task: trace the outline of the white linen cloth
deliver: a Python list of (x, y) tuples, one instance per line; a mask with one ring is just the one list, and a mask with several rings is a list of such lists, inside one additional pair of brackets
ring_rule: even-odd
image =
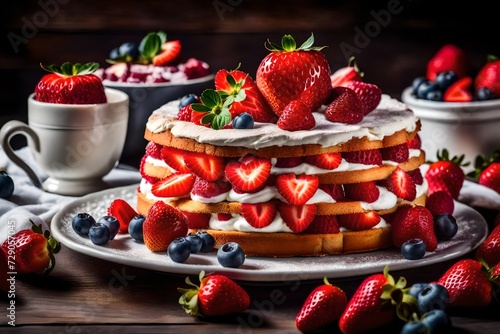
[[(4, 151), (0, 149), (0, 168), (5, 170), (9, 176), (13, 179), (15, 188), (12, 197), (8, 199), (4, 199), (0, 198), (0, 243), (2, 243), (7, 239), (9, 232), (12, 236), (13, 231), (8, 229), (13, 229), (17, 231), (24, 229), (31, 228), (30, 218), (36, 224), (42, 224), (45, 230), (49, 228), (51, 220), (58, 211), (65, 205), (78, 198), (76, 197), (59, 195), (47, 192), (35, 186), (24, 171), (11, 161), (9, 160)], [(119, 167), (114, 169), (102, 179), (111, 186), (110, 188), (138, 183), (140, 182), (141, 177), (138, 171), (133, 169), (123, 169)], [(36, 163), (31, 153), (26, 146), (16, 151), (16, 154), (24, 160), (30, 166), (43, 182), (47, 177)]]

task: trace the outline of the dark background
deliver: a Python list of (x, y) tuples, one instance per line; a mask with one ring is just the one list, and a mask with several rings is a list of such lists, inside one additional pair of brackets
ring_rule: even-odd
[[(500, 54), (498, 15), (492, 7), (493, 1), (478, 0), (465, 2), (420, 0), (330, 1), (325, 0), (303, 1), (240, 0), (174, 1), (157, 0), (149, 1), (111, 0), (17, 0), (3, 3), (0, 15), (2, 42), (0, 46), (0, 74), (2, 82), (0, 93), (0, 125), (11, 119), (26, 120), (26, 99), (44, 72), (38, 64), (96, 61), (106, 67), (105, 59), (112, 48), (126, 41), (139, 42), (147, 32), (164, 30), (170, 39), (180, 39), (183, 46), (183, 56), (187, 58), (192, 56), (207, 61), (215, 71), (221, 68), (233, 69), (240, 63), (243, 70), (254, 74), (260, 61), (269, 52), (263, 48), (267, 37), (278, 43), (283, 34), (291, 33), (300, 44), (313, 32), (318, 45), (329, 45), (324, 51), (331, 65), (332, 71), (346, 65), (348, 55), (341, 50), (341, 45), (356, 47), (355, 54), (368, 82), (377, 83), (384, 93), (399, 98), (402, 91), (417, 76), (424, 75), (427, 60), (445, 43), (454, 43), (465, 50), (470, 59), (472, 75), (484, 63), (488, 54)], [(390, 13), (391, 6), (398, 9), (398, 13)]]

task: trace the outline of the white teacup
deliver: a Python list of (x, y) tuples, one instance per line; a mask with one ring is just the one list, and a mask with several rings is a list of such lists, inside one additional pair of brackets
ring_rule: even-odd
[[(49, 192), (73, 196), (77, 196), (104, 189), (108, 186), (102, 179), (107, 174), (116, 166), (123, 149), (127, 131), (129, 98), (127, 94), (115, 89), (106, 88), (107, 103), (81, 105), (48, 103), (36, 101), (32, 93), (28, 99), (28, 125), (19, 121), (10, 121), (5, 124), (0, 131), (0, 145), (11, 160), (26, 171), (33, 183)], [(20, 133), (28, 138), (28, 145), (37, 163), (48, 177), (42, 184), (32, 169), (21, 159), (14, 152), (10, 144), (11, 137)]]

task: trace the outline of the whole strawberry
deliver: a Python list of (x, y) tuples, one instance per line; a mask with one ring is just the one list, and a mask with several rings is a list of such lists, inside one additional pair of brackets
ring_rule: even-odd
[(475, 160), (474, 164), (475, 170), (467, 175), (474, 177), (478, 183), (495, 191), (500, 194), (500, 150), (495, 150), (490, 156), (486, 156), (478, 155)]
[(55, 259), (54, 254), (59, 252), (61, 245), (50, 235), (49, 231), (42, 231), (41, 226), (37, 226), (32, 221), (32, 229), (26, 229), (18, 231), (13, 235), (8, 237), (1, 246), (4, 252), (11, 259), (15, 259), (14, 263), (8, 265), (8, 270), (17, 274), (42, 273), (48, 274), (55, 266)]
[(437, 74), (441, 72), (448, 71), (454, 71), (459, 77), (463, 77), (467, 75), (467, 71), (468, 63), (467, 58), (464, 51), (456, 45), (450, 44), (446, 44), (441, 47), (433, 57), (428, 61), (427, 66), (427, 72), (426, 76), (428, 80), (434, 81)]
[(3, 292), (8, 292), (10, 288), (10, 284), (8, 280), (9, 276), (8, 277), (7, 272), (10, 272), (8, 265), (7, 256), (5, 251), (2, 246), (1, 248), (0, 246), (0, 291)]
[(188, 229), (188, 224), (185, 216), (177, 209), (161, 201), (156, 201), (150, 208), (143, 224), (143, 234), (144, 242), (148, 249), (152, 251), (162, 251), (166, 250), (171, 242), (178, 237), (186, 236)]
[(327, 99), (330, 95), (331, 88), (330, 71), (330, 66), (325, 56), (321, 51), (324, 47), (314, 47), (314, 35), (312, 35), (298, 48), (295, 41), (291, 35), (285, 35), (281, 41), (281, 45), (274, 44), (268, 40), (266, 47), (271, 53), (266, 56), (261, 62), (257, 70), (256, 81), (258, 87), (276, 115), (280, 116), (287, 105), (293, 100), (299, 99), (308, 106), (310, 110), (317, 110)]
[(500, 98), (500, 61), (497, 57), (493, 56), (489, 56), (487, 62), (481, 69), (478, 73), (474, 81), (475, 90), (477, 91), (482, 88), (486, 87), (492, 91), (495, 98)]
[(348, 83), (347, 82), (346, 87), (352, 89), (358, 96), (361, 102), (364, 111), (364, 115), (366, 115), (375, 109), (381, 101), (382, 93), (380, 89), (377, 85), (360, 81), (352, 81)]
[(390, 324), (397, 316), (402, 319), (408, 319), (415, 302), (414, 299), (405, 292), (406, 281), (402, 276), (396, 283), (392, 276), (388, 273), (388, 268), (386, 265), (383, 274), (374, 274), (366, 278), (357, 289), (351, 299), (349, 300), (345, 310), (339, 320), (339, 327), (343, 334), (370, 332), (376, 328)]
[(324, 278), (324, 283), (313, 290), (308, 296), (296, 317), (295, 322), (297, 328), (302, 332), (309, 332), (321, 328), (338, 320), (346, 308), (347, 302), (347, 298), (344, 292), (339, 288), (330, 284), (326, 278)]
[(443, 149), (441, 153), (437, 152), (437, 157), (438, 161), (431, 163), (425, 175), (425, 177), (428, 183), (428, 193), (431, 194), (437, 191), (442, 190), (447, 192), (455, 199), (457, 199), (465, 179), (465, 174), (461, 166), (467, 166), (469, 162), (463, 164), (464, 156), (465, 155), (450, 157), (447, 150)]
[(107, 102), (103, 84), (100, 78), (93, 74), (100, 65), (96, 63), (78, 64), (80, 63), (73, 64), (66, 62), (59, 67), (55, 65), (51, 65), (43, 68), (51, 73), (42, 77), (35, 88), (34, 97), (36, 101), (62, 104), (95, 104)]
[(499, 263), (500, 263), (500, 225), (494, 227), (490, 234), (487, 237), (478, 247), (475, 254), (475, 258), (479, 261), (484, 261), (488, 266), (492, 267)]
[(434, 230), (434, 223), (432, 214), (428, 209), (422, 206), (414, 206), (406, 205), (400, 207), (394, 214), (391, 221), (392, 229), (391, 228), (393, 244), (397, 247), (400, 248), (405, 241), (416, 238), (423, 240), (426, 246), (426, 251), (434, 251), (437, 247), (438, 242)]
[(454, 264), (439, 278), (438, 283), (444, 286), (448, 291), (450, 298), (450, 305), (454, 306), (473, 307), (479, 307), (486, 306), (491, 302), (492, 294), (492, 289), (488, 274), (485, 270), (481, 262), (471, 259), (463, 259)]
[(334, 88), (338, 86), (345, 86), (348, 82), (353, 81), (362, 81), (364, 73), (360, 71), (359, 67), (358, 67), (354, 56), (351, 56), (348, 61), (348, 65), (337, 70), (330, 76), (332, 87)]
[(279, 128), (284, 130), (291, 131), (308, 130), (313, 128), (316, 124), (312, 111), (307, 105), (300, 100), (292, 100), (285, 108), (281, 114), (276, 124), (277, 124)]
[(325, 117), (330, 121), (351, 124), (359, 123), (364, 118), (364, 108), (357, 94), (350, 88), (340, 86), (332, 88), (332, 102), (327, 107), (325, 111)]
[(242, 312), (248, 309), (250, 305), (250, 297), (244, 289), (231, 279), (224, 275), (214, 274), (206, 276), (203, 270), (199, 274), (200, 286), (192, 283), (189, 277), (186, 278), (186, 283), (194, 288), (179, 288), (178, 291), (183, 294), (179, 299), (179, 303), (188, 314), (195, 317), (200, 316), (210, 317), (215, 316), (219, 316)]

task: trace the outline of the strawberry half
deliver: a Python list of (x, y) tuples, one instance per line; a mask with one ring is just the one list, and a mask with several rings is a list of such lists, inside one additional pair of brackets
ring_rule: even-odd
[(143, 226), (144, 243), (148, 249), (154, 252), (159, 251), (165, 251), (173, 240), (177, 238), (186, 236), (188, 229), (188, 222), (185, 215), (179, 210), (161, 201), (156, 201), (150, 208), (144, 221)]
[(382, 165), (382, 156), (380, 150), (376, 149), (371, 149), (369, 150), (363, 150), (348, 152), (342, 152), (341, 155), (347, 162), (352, 163), (357, 163), (369, 165)]
[(345, 86), (348, 82), (353, 81), (362, 81), (364, 73), (360, 71), (359, 67), (358, 67), (354, 56), (350, 56), (348, 63), (348, 66), (341, 68), (337, 70), (330, 76), (331, 82), (332, 87), (334, 88), (338, 86)]
[(380, 222), (381, 218), (375, 211), (372, 211), (364, 213), (356, 213), (340, 215), (338, 217), (339, 225), (349, 230), (356, 231), (368, 230), (374, 227)]
[(350, 81), (345, 87), (352, 89), (358, 96), (360, 100), (363, 107), (364, 115), (366, 115), (372, 111), (377, 107), (381, 100), (382, 92), (378, 86), (374, 84), (360, 81)]
[(332, 170), (336, 168), (341, 164), (342, 158), (340, 153), (322, 153), (324, 154), (320, 154), (311, 156), (306, 156), (304, 159), (305, 162), (318, 167), (325, 169)]
[(380, 149), (382, 155), (382, 159), (396, 162), (401, 163), (407, 161), (409, 157), (409, 151), (408, 144), (406, 143), (405, 143), (397, 145)]
[(181, 51), (181, 44), (179, 40), (174, 40), (170, 41), (167, 41), (162, 44), (161, 48), (161, 52), (153, 57), (152, 62), (154, 66), (162, 66), (170, 63), (178, 57)]
[(297, 176), (293, 173), (289, 173), (285, 174), (279, 175), (276, 181), (276, 187), (278, 191), (289, 204), (296, 205), (300, 205), (304, 204), (312, 198), (316, 192), (319, 186), (319, 181), (317, 177), (313, 175), (302, 174)]
[(243, 203), (241, 207), (241, 214), (246, 221), (253, 227), (257, 229), (265, 227), (271, 224), (275, 217), (277, 212), (277, 204), (274, 202), (266, 202), (264, 203), (259, 203), (255, 204)]
[(184, 156), (187, 152), (183, 150), (172, 147), (164, 146), (161, 151), (161, 156), (167, 165), (173, 169), (178, 172), (185, 173), (191, 173), (190, 169), (186, 165), (184, 161)]
[(282, 203), (277, 207), (281, 217), (286, 225), (295, 233), (299, 233), (305, 231), (315, 218), (316, 212), (316, 205), (314, 204), (293, 205)]
[(320, 215), (322, 216), (317, 215), (310, 224), (304, 232), (308, 234), (335, 234), (340, 232), (340, 228), (337, 217), (336, 215)]
[(157, 182), (152, 186), (151, 191), (154, 196), (163, 198), (178, 197), (182, 197), (187, 196), (190, 192), (194, 184), (196, 178), (194, 174), (190, 173), (181, 173), (177, 172), (169, 175), (163, 179)]
[(364, 106), (356, 93), (352, 89), (345, 87), (339, 87), (332, 88), (331, 96), (332, 100), (325, 110), (325, 116), (329, 121), (350, 124), (355, 124), (360, 122), (364, 116)]
[(486, 263), (490, 268), (500, 263), (500, 226), (495, 226), (491, 232), (484, 241), (480, 244), (475, 253), (475, 257), (478, 261), (482, 261)]
[(420, 149), (422, 145), (422, 142), (420, 137), (418, 133), (417, 133), (412, 139), (408, 140), (407, 145), (409, 149)]
[(200, 177), (208, 181), (215, 181), (220, 178), (224, 175), (225, 163), (224, 158), (214, 156), (203, 153), (190, 152), (185, 154), (183, 158), (185, 164), (191, 172)]
[(275, 122), (276, 116), (272, 111), (264, 97), (261, 93), (256, 84), (250, 75), (239, 70), (233, 70), (229, 72), (225, 69), (221, 69), (216, 73), (214, 81), (216, 90), (224, 92), (230, 97), (234, 99), (229, 110), (231, 114), (232, 118), (244, 112), (246, 112), (250, 114), (256, 122)]
[(345, 200), (345, 195), (343, 186), (340, 184), (320, 184), (318, 188), (322, 190), (332, 197), (336, 202), (340, 202)]
[(453, 214), (454, 208), (454, 201), (450, 194), (444, 191), (436, 191), (428, 196), (426, 201), (425, 206), (431, 213), (434, 216), (441, 214)]
[(115, 198), (107, 208), (107, 215), (114, 216), (118, 220), (120, 225), (119, 230), (120, 233), (127, 233), (129, 224), (132, 218), (138, 214), (136, 210), (126, 201), (120, 198)]
[(279, 128), (284, 130), (291, 131), (307, 130), (311, 129), (315, 126), (316, 122), (310, 108), (300, 100), (292, 100), (283, 110), (278, 119), (277, 124)]
[(344, 190), (346, 199), (357, 201), (363, 201), (368, 203), (372, 203), (376, 201), (379, 197), (380, 191), (374, 181), (369, 181), (365, 182), (356, 183), (348, 184), (344, 184)]
[(247, 156), (246, 161), (234, 161), (228, 162), (225, 168), (225, 173), (227, 180), (231, 183), (233, 187), (241, 190), (245, 192), (253, 191), (259, 188), (265, 184), (270, 174), (271, 168), (271, 164), (270, 160)]
[(443, 95), (443, 102), (468, 102), (472, 101), (473, 97), (471, 90), (472, 78), (470, 77), (463, 77), (458, 80), (449, 86), (445, 91)]
[(416, 197), (416, 186), (413, 180), (410, 175), (403, 170), (398, 166), (393, 171), (387, 180), (387, 184), (388, 190), (392, 192), (399, 198), (409, 201), (413, 201)]
[(66, 62), (59, 67), (55, 65), (51, 65), (47, 67), (42, 66), (42, 68), (51, 73), (42, 77), (35, 87), (34, 97), (36, 101), (60, 104), (98, 104), (107, 102), (103, 84), (101, 79), (93, 74), (99, 67), (99, 63), (78, 64), (80, 63), (73, 64)]

